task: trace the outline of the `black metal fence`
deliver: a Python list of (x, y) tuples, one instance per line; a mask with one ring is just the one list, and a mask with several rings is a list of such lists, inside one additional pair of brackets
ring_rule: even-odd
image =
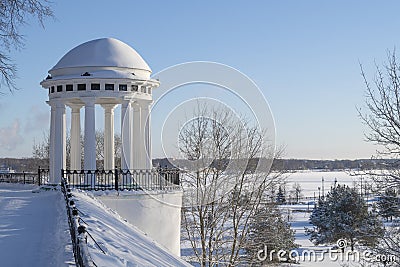
[(49, 182), (49, 169), (41, 168), (39, 166), (38, 171), (38, 184), (39, 186), (43, 184), (48, 184)]
[(27, 172), (15, 172), (11, 173), (0, 173), (0, 182), (13, 183), (33, 184), (37, 183), (37, 173)]
[(69, 227), (71, 238), (74, 256), (77, 267), (93, 267), (97, 266), (93, 261), (88, 251), (87, 242), (87, 234), (85, 225), (81, 224), (81, 220), (78, 213), (78, 209), (76, 208), (74, 200), (73, 200), (71, 191), (67, 182), (63, 178), (61, 184), (61, 189), (65, 200)]
[(39, 184), (37, 185), (47, 184), (49, 180), (49, 170), (47, 169), (42, 168), (38, 167), (38, 172), (18, 172), (0, 173), (0, 182), (7, 183), (12, 183), (31, 184)]
[(180, 190), (180, 173), (179, 169), (161, 168), (157, 169), (149, 170), (124, 170), (120, 169), (110, 170), (62, 170), (61, 172), (62, 178), (66, 180), (71, 187), (87, 190), (161, 190), (165, 191), (172, 190)]

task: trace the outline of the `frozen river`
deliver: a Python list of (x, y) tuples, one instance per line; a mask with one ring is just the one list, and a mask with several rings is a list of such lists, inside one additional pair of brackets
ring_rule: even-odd
[(355, 176), (353, 171), (295, 171), (287, 174), (287, 183), (286, 190), (292, 190), (293, 184), (297, 182), (300, 184), (302, 191), (302, 195), (305, 197), (313, 197), (315, 192), (315, 196), (318, 197), (320, 193), (321, 195), (326, 194), (335, 183), (335, 181), (339, 184), (343, 184), (347, 185), (351, 187), (355, 186), (359, 189), (361, 182), (362, 178), (363, 187), (368, 180), (367, 177), (361, 176)]

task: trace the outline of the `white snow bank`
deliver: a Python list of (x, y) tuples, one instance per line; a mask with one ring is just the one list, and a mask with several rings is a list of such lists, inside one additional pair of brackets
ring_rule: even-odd
[[(120, 216), (108, 208), (93, 196), (81, 191), (73, 190), (73, 197), (77, 208), (83, 213), (78, 215), (84, 220), (87, 225), (87, 230), (105, 252), (105, 254), (100, 250), (92, 240), (88, 236), (88, 244), (90, 255), (97, 266), (191, 266), (179, 258), (173, 255), (147, 236), (137, 228), (122, 220)], [(160, 224), (160, 232), (164, 226)]]
[(1, 266), (75, 266), (69, 232), (64, 200), (61, 191), (50, 191), (38, 190), (38, 186), (29, 185), (0, 183), (0, 258)]

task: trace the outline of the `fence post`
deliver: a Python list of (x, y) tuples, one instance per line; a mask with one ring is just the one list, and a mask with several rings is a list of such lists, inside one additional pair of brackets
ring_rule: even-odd
[(61, 180), (65, 179), (64, 178), (64, 169), (61, 169)]
[(26, 182), (25, 171), (23, 171), (23, 182), (25, 185)]
[(162, 175), (162, 170), (161, 168), (159, 174), (158, 172), (159, 182), (160, 188), (158, 189), (162, 190), (163, 189), (162, 186), (162, 179), (163, 173)]
[(118, 179), (119, 173), (118, 175), (118, 170), (116, 167), (114, 175), (114, 180), (115, 190), (119, 191), (118, 190)]
[(38, 170), (38, 186), (41, 186), (41, 169), (39, 165)]

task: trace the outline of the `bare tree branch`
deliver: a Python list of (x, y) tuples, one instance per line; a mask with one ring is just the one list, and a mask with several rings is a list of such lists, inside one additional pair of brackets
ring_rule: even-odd
[[(366, 114), (358, 109), (359, 116), (365, 125), (369, 128), (370, 132), (366, 136), (367, 141), (383, 146), (383, 150), (378, 152), (379, 156), (387, 157), (394, 159), (391, 164), (383, 166), (382, 172), (376, 170), (372, 171), (365, 170), (364, 174), (369, 175), (374, 182), (372, 190), (378, 195), (384, 196), (387, 189), (394, 190), (394, 194), (398, 195), (400, 190), (400, 173), (399, 169), (400, 145), (400, 68), (398, 64), (395, 51), (387, 53), (387, 62), (382, 69), (376, 64), (376, 75), (372, 84), (368, 81), (365, 73), (361, 65), (361, 72), (366, 88), (366, 99), (365, 103), (367, 108)], [(380, 236), (381, 242), (373, 249), (378, 253), (383, 253), (387, 255), (398, 255), (400, 251), (399, 240), (400, 242), (400, 231), (397, 225), (386, 225), (384, 236)]]
[(15, 82), (17, 69), (15, 63), (13, 63), (8, 54), (13, 49), (21, 49), (24, 45), (24, 38), (20, 31), (21, 26), (27, 23), (27, 17), (34, 17), (44, 28), (44, 20), (49, 17), (53, 17), (53, 12), (50, 6), (50, 2), (46, 0), (2, 0), (0, 4), (0, 71), (1, 81), (0, 85), (7, 87), (11, 91), (17, 89)]
[(252, 219), (256, 216), (261, 203), (266, 197), (266, 188), (281, 179), (281, 175), (275, 175), (268, 172), (255, 172), (256, 166), (266, 158), (272, 158), (277, 155), (271, 155), (271, 150), (268, 146), (266, 131), (250, 125), (250, 123), (242, 118), (238, 119), (234, 113), (226, 109), (220, 109), (216, 110), (206, 105), (198, 105), (194, 111), (194, 119), (190, 120), (182, 127), (178, 138), (180, 152), (190, 164), (190, 171), (186, 172), (182, 180), (184, 187), (194, 188), (193, 192), (184, 194), (184, 206), (182, 210), (182, 239), (191, 246), (194, 255), (187, 260), (196, 262), (203, 266), (236, 266), (241, 263)]

